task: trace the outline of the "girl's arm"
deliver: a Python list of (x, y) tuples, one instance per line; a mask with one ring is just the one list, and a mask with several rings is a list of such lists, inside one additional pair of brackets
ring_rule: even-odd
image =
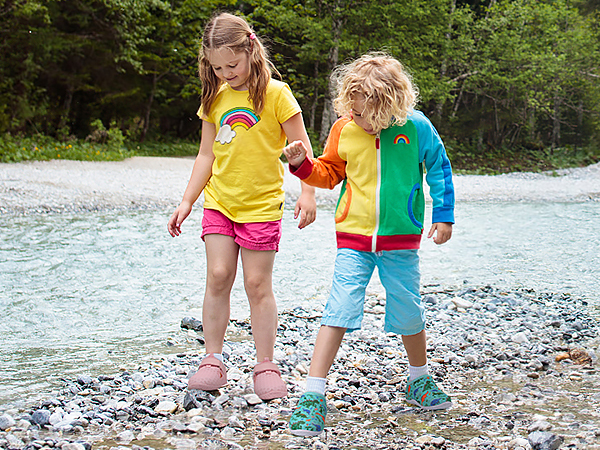
[[(298, 226), (301, 229), (315, 221), (316, 215), (316, 208), (315, 191), (314, 187), (308, 185), (301, 181), (301, 186), (302, 192), (296, 204), (294, 214), (294, 218), (300, 216), (300, 220)], [(311, 157), (313, 156), (312, 147), (304, 125), (302, 114), (298, 113), (283, 123), (282, 127), (286, 135), (288, 142), (293, 142), (298, 140), (304, 143), (307, 150), (307, 154)]]
[(180, 204), (170, 218), (167, 225), (169, 233), (173, 236), (178, 236), (181, 232), (180, 226), (190, 213), (195, 202), (198, 198), (206, 185), (212, 173), (212, 165), (214, 160), (214, 156), (212, 148), (216, 135), (216, 129), (215, 124), (202, 120), (202, 131), (200, 149), (195, 161), (191, 176)]

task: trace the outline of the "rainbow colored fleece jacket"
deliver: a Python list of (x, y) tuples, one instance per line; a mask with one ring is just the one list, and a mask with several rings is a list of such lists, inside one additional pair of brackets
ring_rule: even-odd
[(383, 130), (377, 135), (369, 135), (350, 118), (340, 118), (333, 126), (322, 156), (316, 159), (307, 158), (298, 168), (290, 167), (291, 172), (308, 184), (319, 187), (333, 189), (338, 183), (343, 182), (335, 214), (337, 244), (338, 248), (349, 248), (361, 251), (374, 251), (409, 249), (419, 249), (421, 240), (425, 207), (423, 184), (424, 166), (432, 200), (432, 223), (443, 222), (454, 223), (454, 193), (451, 165), (442, 142), (435, 128), (423, 113), (414, 111), (403, 126), (392, 126)]

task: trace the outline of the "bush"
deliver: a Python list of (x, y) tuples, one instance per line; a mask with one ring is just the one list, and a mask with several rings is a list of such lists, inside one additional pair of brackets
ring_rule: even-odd
[(45, 160), (60, 159), (94, 161), (101, 161), (120, 160), (133, 156), (134, 153), (126, 149), (118, 139), (113, 138), (112, 145), (110, 139), (105, 144), (76, 140), (64, 142), (42, 135), (37, 135), (29, 137), (14, 137), (7, 134), (0, 137), (0, 161), (6, 163), (33, 160)]

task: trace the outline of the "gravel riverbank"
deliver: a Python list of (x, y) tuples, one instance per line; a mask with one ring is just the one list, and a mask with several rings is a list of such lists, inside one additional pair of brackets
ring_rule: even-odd
[(298, 308), (281, 313), (276, 355), (290, 390), (289, 398), (263, 403), (253, 394), (251, 377), (254, 357), (247, 321), (232, 322), (228, 330), (225, 354), (230, 383), (218, 392), (186, 391), (187, 379), (196, 369), (202, 354), (202, 332), (198, 319), (184, 318), (178, 344), (191, 349), (138, 367), (134, 362), (120, 373), (91, 377), (83, 373), (76, 379), (65, 380), (64, 389), (25, 411), (10, 411), (0, 417), (0, 447), (10, 449), (50, 450), (131, 449), (319, 449), (600, 449), (600, 377), (597, 370), (598, 321), (587, 313), (585, 303), (564, 295), (520, 291), (504, 292), (488, 286), (451, 291), (428, 285), (423, 292), (428, 311), (430, 361), (432, 372), (456, 403), (452, 409), (444, 412), (422, 412), (402, 401), (407, 363), (400, 339), (382, 332), (383, 295), (371, 292), (362, 330), (347, 335), (331, 373), (328, 386), (329, 412), (326, 431), (318, 438), (296, 438), (287, 431), (287, 420), (301, 393), (321, 312)]
[[(29, 214), (174, 207), (180, 202), (194, 163), (193, 158), (174, 158), (136, 157), (116, 162), (93, 162), (60, 160), (31, 162), (12, 164), (0, 163), (0, 214)], [(458, 175), (454, 177), (457, 201), (600, 201), (600, 163), (583, 168), (569, 169), (546, 174), (518, 173), (495, 176)], [(300, 188), (299, 181), (286, 170), (285, 189), (290, 203), (297, 198)], [(339, 187), (332, 191), (317, 189), (317, 200), (319, 204), (336, 204)]]

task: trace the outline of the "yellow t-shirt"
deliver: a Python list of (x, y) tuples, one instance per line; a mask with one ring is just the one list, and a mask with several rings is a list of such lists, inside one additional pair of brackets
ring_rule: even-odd
[(286, 140), (281, 124), (302, 111), (288, 85), (280, 81), (272, 79), (268, 85), (264, 109), (259, 115), (254, 110), (252, 104), (248, 98), (248, 91), (235, 91), (227, 83), (222, 86), (212, 107), (210, 113), (204, 116), (201, 108), (197, 113), (202, 119), (215, 124), (217, 134), (213, 147), (215, 158), (212, 168), (212, 175), (204, 190), (205, 199), (204, 208), (218, 210), (233, 221), (241, 223), (274, 221), (281, 219), (283, 212), (284, 194), (283, 187), (284, 167), (280, 159)]

